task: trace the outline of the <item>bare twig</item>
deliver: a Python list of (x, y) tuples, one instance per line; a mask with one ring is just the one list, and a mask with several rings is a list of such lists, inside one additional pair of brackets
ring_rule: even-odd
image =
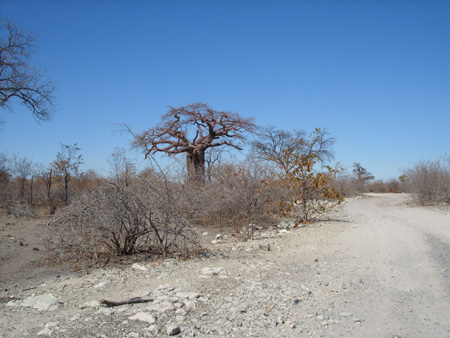
[(151, 302), (155, 299), (147, 298), (135, 297), (127, 300), (121, 301), (111, 301), (103, 299), (102, 299), (99, 301), (102, 306), (109, 307), (121, 306), (122, 305), (131, 304), (142, 303)]

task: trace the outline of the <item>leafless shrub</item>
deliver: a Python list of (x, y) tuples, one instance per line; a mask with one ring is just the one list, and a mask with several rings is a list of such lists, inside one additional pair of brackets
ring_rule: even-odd
[(36, 212), (31, 206), (31, 205), (23, 203), (18, 203), (10, 206), (9, 211), (10, 214), (17, 218), (24, 217), (37, 217), (37, 213)]
[(386, 183), (382, 180), (375, 180), (375, 181), (368, 183), (364, 190), (366, 191), (364, 192), (381, 193), (385, 193), (389, 192), (389, 189)]
[(359, 194), (357, 178), (354, 176), (348, 173), (349, 172), (345, 169), (344, 169), (339, 172), (334, 180), (334, 185), (337, 191), (340, 191), (343, 195), (345, 197), (351, 197), (355, 196)]
[(409, 192), (411, 192), (415, 202), (421, 205), (436, 204), (447, 201), (450, 197), (450, 162), (449, 158), (432, 161), (420, 162), (410, 169), (405, 170), (406, 182)]
[(150, 177), (139, 180), (134, 180), (132, 184), (127, 186), (114, 183), (104, 184), (93, 192), (78, 199), (66, 208), (59, 211), (52, 219), (49, 224), (55, 228), (49, 242), (49, 246), (63, 257), (80, 257), (84, 260), (96, 261), (105, 257), (128, 255), (143, 252), (167, 257), (171, 255), (189, 256), (197, 249), (196, 233), (188, 221), (183, 218), (179, 212), (177, 196), (180, 196), (177, 185)]
[[(268, 177), (271, 173), (268, 166), (259, 161), (245, 161), (237, 164), (230, 164), (222, 163), (211, 168), (209, 175), (210, 179), (206, 185), (200, 188), (185, 189), (186, 193), (191, 195), (185, 199), (189, 203), (184, 209), (189, 212), (193, 223), (200, 226), (208, 227), (231, 228), (237, 233), (250, 224), (255, 224), (262, 226), (274, 223), (272, 215), (267, 212), (274, 193), (274, 185), (270, 185)], [(252, 231), (248, 234), (252, 237)]]

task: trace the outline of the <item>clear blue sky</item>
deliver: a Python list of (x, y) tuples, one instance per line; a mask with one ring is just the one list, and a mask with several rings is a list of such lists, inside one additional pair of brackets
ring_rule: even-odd
[(420, 160), (436, 159), (439, 155), (450, 154), (450, 1), (170, 1), (44, 1), (0, 0), (0, 13), (36, 35), (38, 44), (35, 59), (58, 84), (58, 110), (51, 123), (36, 124), (28, 111), (18, 106), (14, 115), (3, 109), (0, 113), (6, 122), (0, 131), (0, 152), (25, 156), (45, 165), (54, 160), (60, 143), (80, 145), (85, 162), (82, 168), (108, 172), (107, 160), (116, 146), (128, 148), (129, 135), (113, 135), (109, 123), (129, 123), (136, 132), (154, 126), (169, 105), (177, 106), (195, 102), (206, 102), (216, 109), (236, 112), (247, 117), (253, 116), (259, 125), (274, 125), (282, 129), (302, 129), (310, 131), (317, 127), (326, 127), (337, 140), (335, 147), (336, 160), (348, 167), (358, 161), (379, 179), (398, 177), (401, 167), (408, 167)]

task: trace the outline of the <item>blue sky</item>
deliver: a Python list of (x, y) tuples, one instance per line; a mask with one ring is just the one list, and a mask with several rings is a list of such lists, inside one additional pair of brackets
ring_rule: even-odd
[(84, 158), (83, 170), (91, 168), (103, 174), (109, 170), (108, 159), (115, 147), (129, 148), (130, 135), (111, 133), (111, 123), (128, 123), (136, 132), (154, 126), (168, 107), (206, 101), (216, 110), (234, 111), (246, 117), (253, 116), (258, 125), (274, 125), (280, 129), (312, 131), (316, 127), (326, 128), (337, 140), (334, 148), (336, 157), (346, 168), (358, 161), (380, 180), (400, 176), (400, 170), (422, 160), (435, 159), (450, 152), (450, 1), (136, 1), (46, 1), (0, 0), (0, 13), (37, 36), (38, 47), (34, 59), (58, 85), (58, 111), (51, 122), (38, 125), (24, 108), (16, 106), (15, 115), (1, 109), (0, 115), (7, 122), (0, 130), (0, 152), (25, 156), (38, 163), (47, 164), (54, 160), (61, 144), (78, 144)]

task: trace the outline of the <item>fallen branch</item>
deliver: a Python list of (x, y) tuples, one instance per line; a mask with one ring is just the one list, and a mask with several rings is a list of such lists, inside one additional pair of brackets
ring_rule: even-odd
[(99, 301), (102, 306), (109, 307), (119, 306), (122, 305), (129, 304), (142, 303), (151, 302), (155, 299), (136, 297), (126, 300), (122, 301), (107, 301), (109, 300), (102, 299)]

